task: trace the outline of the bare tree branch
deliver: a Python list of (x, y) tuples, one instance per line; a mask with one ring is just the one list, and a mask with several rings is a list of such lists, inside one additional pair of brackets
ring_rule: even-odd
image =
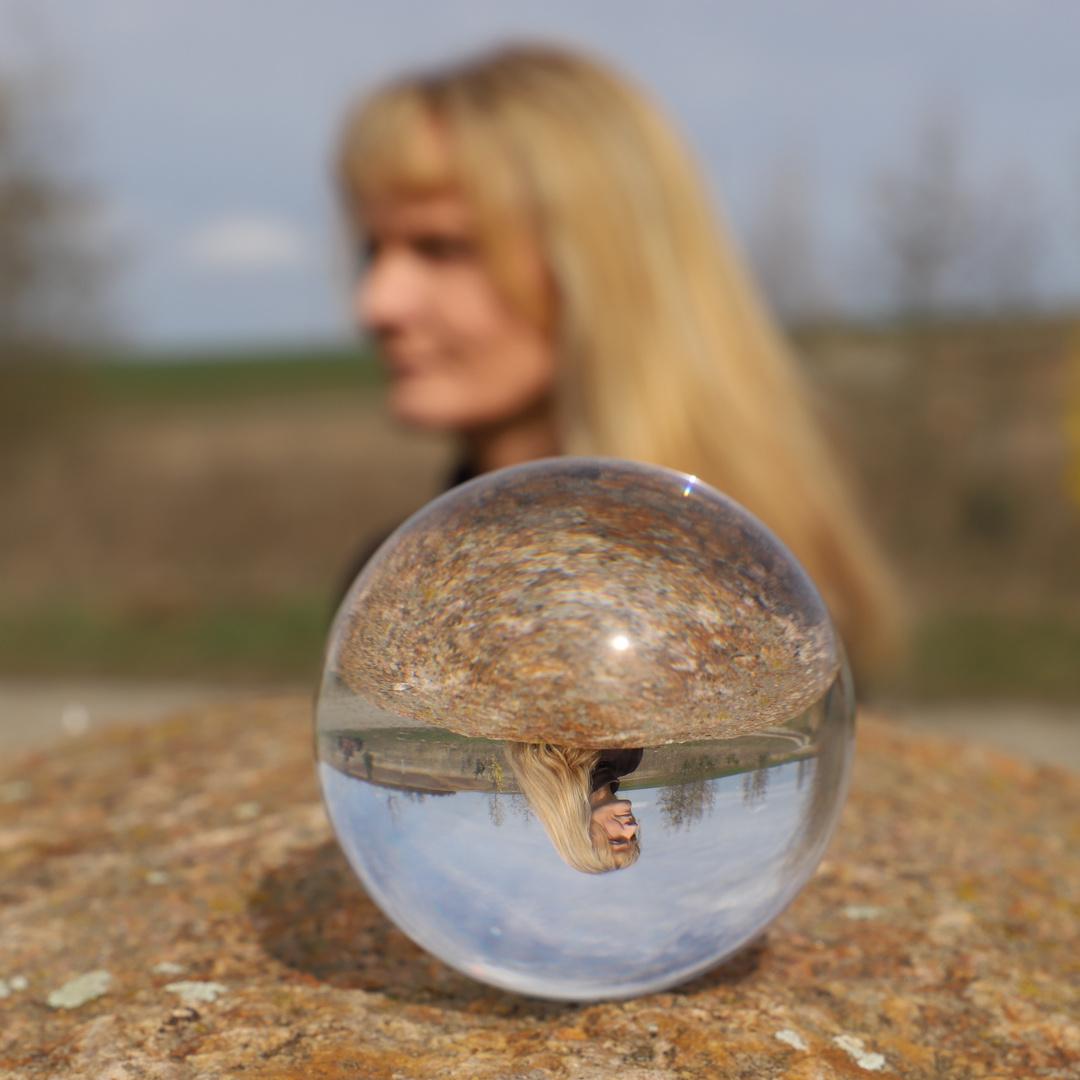
[(104, 331), (104, 292), (114, 267), (94, 229), (102, 206), (88, 184), (76, 176), (70, 142), (66, 139), (55, 106), (54, 83), (46, 67), (0, 72), (0, 364), (20, 363), (29, 357), (88, 344)]
[(1042, 215), (1040, 199), (1029, 174), (1017, 165), (1005, 171), (983, 196), (979, 209), (979, 223), (974, 265), (971, 272), (975, 304), (984, 307), (1009, 310), (1030, 308), (1036, 305), (1040, 275), (1047, 256), (1047, 232)]
[(983, 185), (972, 180), (966, 164), (963, 126), (957, 111), (938, 104), (928, 111), (906, 159), (879, 173), (872, 187), (874, 232), (880, 264), (884, 270), (888, 307), (903, 316), (918, 317), (967, 310), (1030, 307), (1036, 302), (1039, 278), (1048, 250), (1039, 197), (1029, 176), (1016, 165)]
[(776, 162), (763, 181), (759, 203), (748, 233), (749, 257), (763, 291), (777, 315), (783, 322), (794, 323), (822, 316), (832, 308), (831, 294), (820, 262), (812, 177), (806, 161), (798, 155), (787, 155)]
[(908, 160), (883, 171), (873, 185), (875, 230), (886, 270), (888, 291), (893, 308), (905, 316), (937, 315), (958, 303), (963, 292), (963, 275), (977, 230), (977, 197), (970, 187), (963, 166), (961, 123), (955, 111), (938, 105), (928, 112), (915, 138)]

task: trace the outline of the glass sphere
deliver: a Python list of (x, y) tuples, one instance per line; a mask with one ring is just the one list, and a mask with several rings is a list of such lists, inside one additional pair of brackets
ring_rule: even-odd
[(383, 544), (353, 584), (334, 621), (316, 713), (318, 770), (328, 814), (347, 859), (374, 900), (415, 941), (451, 966), (498, 987), (549, 998), (585, 1001), (651, 993), (704, 972), (758, 936), (808, 882), (832, 835), (846, 795), (853, 753), (854, 701), (844, 654), (820, 596), (788, 550), (751, 513), (695, 477), (616, 459), (555, 458), (491, 473), (455, 488), (416, 513)]

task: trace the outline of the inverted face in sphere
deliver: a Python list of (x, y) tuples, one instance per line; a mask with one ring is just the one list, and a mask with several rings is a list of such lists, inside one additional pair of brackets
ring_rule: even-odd
[(419, 943), (458, 968), (506, 988), (577, 1000), (641, 993), (680, 981), (714, 964), (754, 936), (789, 903), (820, 859), (843, 801), (851, 759), (852, 703), (841, 649), (818, 593), (788, 551), (750, 514), (708, 486), (668, 470), (608, 459), (561, 458), (492, 473), (450, 492), (415, 515), (376, 554), (353, 587), (336, 620), (318, 710), (320, 772), (329, 811), (346, 854), (373, 896)]

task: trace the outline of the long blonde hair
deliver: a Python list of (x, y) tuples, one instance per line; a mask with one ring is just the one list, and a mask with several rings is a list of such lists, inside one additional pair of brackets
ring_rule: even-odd
[(598, 842), (592, 837), (590, 796), (592, 771), (602, 754), (600, 750), (527, 743), (509, 743), (506, 752), (520, 789), (560, 855), (567, 864), (584, 873), (605, 873), (631, 865), (640, 855), (640, 838), (636, 833), (626, 852), (617, 853), (612, 851), (605, 838)]
[[(641, 92), (598, 62), (556, 47), (509, 47), (451, 69), (397, 82), (367, 101), (349, 121), (341, 155), (341, 175), (347, 199), (360, 206), (379, 193), (423, 194), (460, 191), (476, 212), (482, 250), (507, 297), (528, 315), (551, 326), (561, 363), (557, 405), (563, 453), (624, 457), (689, 472), (721, 489), (759, 516), (793, 550), (822, 592), (857, 667), (875, 664), (896, 641), (895, 595), (889, 573), (861, 521), (811, 410), (795, 364), (712, 209), (696, 169), (670, 124)], [(538, 242), (551, 275), (554, 307), (522, 282), (513, 252), (523, 239)]]

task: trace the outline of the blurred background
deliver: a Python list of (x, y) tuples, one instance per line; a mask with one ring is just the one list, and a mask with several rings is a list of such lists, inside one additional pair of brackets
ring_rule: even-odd
[(0, 749), (76, 734), (113, 715), (155, 716), (180, 705), (266, 687), (312, 687), (335, 593), (359, 549), (442, 489), (452, 458), (448, 445), (394, 429), (382, 416), (380, 374), (350, 326), (351, 262), (330, 185), (330, 158), (346, 103), (388, 74), (513, 38), (545, 38), (595, 49), (647, 85), (680, 121), (798, 354), (870, 518), (900, 572), (914, 621), (909, 661), (868, 693), (901, 718), (978, 733), (998, 724), (1006, 743), (1049, 737), (1043, 756), (1080, 755), (1080, 72), (1080, 10), (1073, 0), (754, 0), (587, 0), (314, 1), (301, 5), (283, 0), (29, 0), (0, 3)]

